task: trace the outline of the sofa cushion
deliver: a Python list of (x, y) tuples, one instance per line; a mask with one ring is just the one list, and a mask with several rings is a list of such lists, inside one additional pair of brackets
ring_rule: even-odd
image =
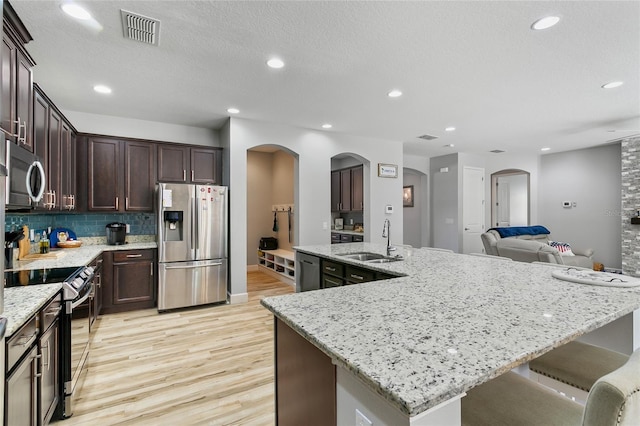
[(564, 264), (559, 252), (547, 244), (542, 242), (512, 238), (505, 238), (497, 241), (496, 248), (498, 255), (504, 257), (508, 257), (516, 261), (529, 262), (539, 261), (542, 262)]
[(489, 229), (494, 230), (503, 238), (514, 237), (525, 235), (547, 235), (551, 233), (546, 227), (539, 225), (533, 226), (506, 227), (498, 227)]

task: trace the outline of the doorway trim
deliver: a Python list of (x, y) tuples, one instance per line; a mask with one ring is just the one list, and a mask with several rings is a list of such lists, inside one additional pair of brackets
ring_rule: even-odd
[(497, 188), (498, 178), (501, 177), (521, 175), (525, 175), (527, 179), (527, 224), (530, 224), (531, 220), (531, 191), (530, 187), (531, 181), (531, 173), (521, 169), (504, 169), (491, 174), (491, 227), (496, 226), (497, 220), (497, 210), (496, 205), (498, 198)]

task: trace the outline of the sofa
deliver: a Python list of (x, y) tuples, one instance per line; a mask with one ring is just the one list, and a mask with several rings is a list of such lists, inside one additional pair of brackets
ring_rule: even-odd
[(542, 262), (589, 268), (593, 268), (593, 249), (580, 249), (571, 247), (570, 250), (566, 249), (567, 245), (563, 243), (554, 243), (566, 251), (564, 255), (556, 248), (551, 246), (552, 241), (549, 230), (543, 226), (537, 225), (536, 226), (492, 228), (481, 235), (482, 240), (486, 253), (491, 255), (510, 258), (517, 261), (528, 262)]

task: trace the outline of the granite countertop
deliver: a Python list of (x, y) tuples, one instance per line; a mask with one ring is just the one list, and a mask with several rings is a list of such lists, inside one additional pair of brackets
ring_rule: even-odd
[[(8, 319), (7, 332), (7, 338), (18, 329), (34, 314), (40, 310), (48, 300), (62, 288), (62, 284), (48, 284), (42, 285), (4, 288), (4, 311), (2, 315)], [(129, 243), (122, 245), (90, 244), (71, 249), (53, 249), (65, 251), (65, 255), (57, 259), (43, 259), (23, 261), (14, 261), (13, 271), (73, 267), (80, 267), (86, 265), (103, 251), (150, 249), (158, 248), (156, 242), (143, 241)]]
[(151, 249), (157, 248), (157, 242), (135, 242), (122, 245), (108, 245), (104, 244), (84, 245), (78, 248), (56, 249), (52, 250), (63, 250), (65, 255), (56, 259), (50, 259), (25, 260), (14, 261), (14, 266), (12, 270), (16, 271), (25, 270), (72, 267), (78, 267), (86, 265), (97, 256), (104, 251)]
[(340, 253), (363, 251), (385, 254), (385, 246), (371, 243), (293, 247), (298, 251), (402, 276), (393, 279), (262, 299), (263, 305), (331, 358), (335, 364), (350, 371), (371, 389), (409, 416), (417, 415), (548, 351), (631, 312), (640, 307), (640, 287), (628, 288), (599, 287), (560, 281), (550, 276), (554, 267), (422, 249), (399, 248), (394, 254), (403, 255), (406, 260), (384, 264), (369, 264), (340, 257)]
[(16, 331), (30, 318), (44, 306), (46, 302), (58, 292), (62, 289), (62, 284), (49, 284), (44, 285), (4, 288), (4, 311), (2, 315), (8, 319), (7, 326), (6, 337), (9, 337)]

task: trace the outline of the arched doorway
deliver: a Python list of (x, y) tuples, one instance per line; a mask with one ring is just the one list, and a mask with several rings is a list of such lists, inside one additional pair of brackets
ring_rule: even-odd
[(261, 237), (273, 237), (278, 241), (278, 249), (290, 251), (297, 241), (298, 230), (297, 223), (296, 195), (297, 191), (297, 167), (298, 155), (286, 148), (274, 145), (260, 145), (247, 150), (247, 240), (246, 244), (248, 269), (256, 269), (258, 264), (258, 248)]
[(403, 170), (403, 244), (415, 247), (422, 247), (429, 246), (429, 230), (428, 187), (428, 175), (418, 170), (405, 167)]
[(369, 161), (357, 154), (344, 152), (331, 157), (331, 243), (356, 242), (369, 241), (368, 235), (370, 231), (368, 227), (370, 213), (367, 207), (367, 200), (365, 195), (369, 186)]

